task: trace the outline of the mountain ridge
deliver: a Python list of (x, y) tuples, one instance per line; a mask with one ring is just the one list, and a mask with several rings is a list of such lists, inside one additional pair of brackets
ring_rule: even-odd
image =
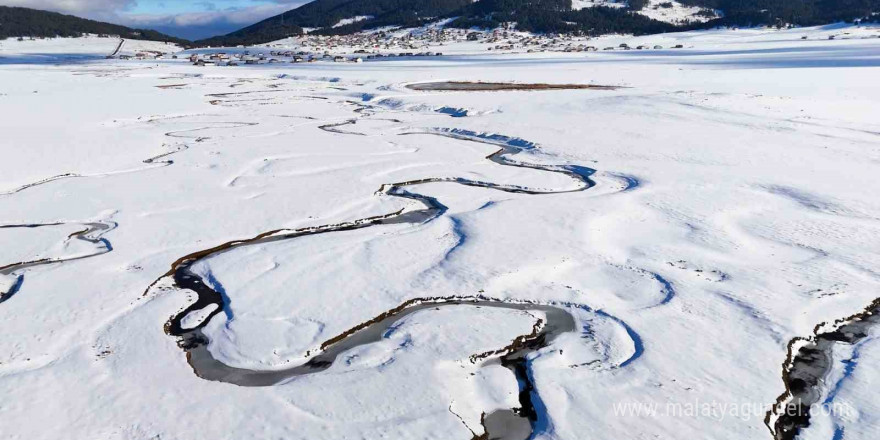
[[(183, 46), (229, 46), (262, 44), (306, 33), (329, 35), (348, 34), (381, 27), (416, 27), (446, 18), (449, 26), (461, 28), (494, 28), (515, 23), (518, 30), (548, 33), (574, 33), (588, 35), (619, 33), (639, 35), (722, 26), (791, 25), (809, 26), (856, 19), (880, 21), (880, 0), (475, 0), (316, 0), (230, 33), (193, 42), (147, 29), (138, 29), (52, 12), (20, 7), (0, 6), (0, 39), (15, 37), (74, 37), (85, 33), (118, 35), (124, 38), (175, 42)], [(690, 11), (691, 15), (681, 15), (681, 11)]]
[[(519, 30), (538, 32), (578, 33), (593, 35), (605, 33), (630, 33), (635, 35), (725, 26), (785, 25), (815, 25), (861, 18), (877, 20), (880, 12), (880, 0), (577, 0), (316, 0), (307, 4), (259, 22), (229, 34), (196, 41), (200, 45), (247, 45), (264, 43), (302, 34), (307, 30), (319, 34), (346, 34), (385, 26), (414, 27), (445, 18), (454, 18), (448, 26), (490, 28), (514, 22)], [(674, 23), (653, 19), (663, 16), (663, 9), (691, 9), (696, 13)]]
[(17, 37), (36, 38), (69, 37), (77, 37), (83, 34), (96, 34), (117, 35), (123, 38), (173, 42), (178, 44), (187, 45), (192, 42), (147, 29), (135, 29), (120, 25), (112, 24), (54, 12), (21, 7), (0, 6), (0, 39)]

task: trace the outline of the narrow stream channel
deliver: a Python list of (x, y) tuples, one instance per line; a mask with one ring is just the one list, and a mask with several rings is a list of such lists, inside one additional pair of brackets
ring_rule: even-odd
[(787, 361), (783, 364), (782, 378), (786, 391), (777, 399), (777, 403), (766, 415), (765, 422), (776, 440), (795, 440), (804, 428), (810, 427), (811, 411), (812, 407), (820, 403), (827, 385), (825, 381), (833, 369), (833, 349), (840, 344), (854, 345), (867, 337), (872, 326), (880, 324), (880, 297), (861, 312), (833, 323), (835, 329), (827, 331), (820, 331), (824, 324), (817, 325), (811, 338), (795, 338), (789, 344)]
[[(595, 171), (586, 167), (531, 164), (515, 161), (508, 157), (536, 148), (535, 144), (519, 139), (496, 135), (490, 136), (459, 130), (438, 129), (405, 133), (405, 135), (439, 135), (459, 140), (483, 143), (500, 149), (485, 158), (499, 165), (524, 168), (565, 175), (576, 183), (570, 188), (558, 190), (499, 184), (454, 177), (432, 177), (382, 185), (377, 193), (417, 202), (423, 207), (413, 210), (402, 209), (395, 212), (348, 222), (292, 230), (284, 229), (265, 232), (249, 239), (232, 241), (187, 255), (174, 262), (171, 269), (150, 287), (169, 277), (177, 288), (194, 291), (198, 297), (195, 302), (170, 319), (165, 326), (166, 334), (177, 337), (195, 373), (201, 378), (244, 386), (271, 386), (298, 376), (317, 373), (328, 369), (340, 354), (353, 348), (380, 340), (394, 323), (411, 314), (425, 309), (466, 305), (516, 310), (544, 312), (547, 322), (538, 322), (531, 334), (517, 336), (509, 346), (486, 355), (486, 362), (497, 361), (514, 373), (520, 386), (519, 395), (520, 408), (482, 414), (483, 434), (474, 434), (474, 439), (524, 440), (530, 438), (543, 416), (538, 408), (543, 408), (531, 377), (529, 366), (529, 355), (551, 344), (558, 335), (576, 330), (575, 320), (565, 307), (505, 301), (484, 297), (440, 297), (412, 299), (323, 343), (315, 353), (305, 353), (308, 360), (304, 364), (282, 370), (260, 371), (230, 367), (215, 359), (207, 348), (209, 340), (202, 330), (211, 319), (228, 308), (224, 295), (214, 289), (192, 270), (195, 264), (236, 248), (340, 231), (347, 231), (388, 224), (420, 224), (429, 222), (446, 212), (447, 207), (433, 197), (408, 191), (407, 187), (429, 183), (444, 182), (521, 194), (557, 194), (586, 190), (595, 185), (590, 177)], [(183, 324), (190, 314), (207, 311), (209, 306), (214, 308), (197, 324), (189, 327)], [(356, 124), (356, 120), (349, 120), (341, 123), (324, 125), (321, 129), (339, 134), (358, 134), (338, 130), (339, 126)]]
[[(0, 291), (0, 303), (7, 301), (20, 291), (24, 281), (24, 270), (31, 268), (44, 265), (56, 264), (90, 258), (110, 252), (114, 249), (110, 242), (102, 237), (107, 232), (117, 227), (116, 223), (110, 222), (82, 223), (87, 228), (74, 233), (68, 236), (66, 240), (77, 239), (97, 246), (93, 253), (66, 258), (46, 258), (10, 264), (0, 267), (0, 276), (16, 276), (9, 288), (5, 291)], [(67, 223), (48, 223), (46, 224), (2, 225), (0, 229), (38, 228), (45, 227), (60, 226)]]

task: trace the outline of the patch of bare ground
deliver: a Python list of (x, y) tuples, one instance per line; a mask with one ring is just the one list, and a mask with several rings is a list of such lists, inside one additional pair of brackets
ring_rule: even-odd
[(557, 84), (535, 83), (512, 83), (488, 82), (447, 81), (441, 82), (433, 82), (409, 84), (407, 88), (418, 91), (518, 91), (557, 90), (575, 90), (584, 89), (607, 90), (615, 90), (619, 88), (618, 86), (584, 84)]

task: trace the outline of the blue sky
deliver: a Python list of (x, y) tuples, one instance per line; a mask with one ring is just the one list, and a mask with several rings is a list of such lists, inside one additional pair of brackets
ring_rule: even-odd
[(0, 0), (0, 5), (19, 6), (55, 11), (135, 27), (155, 29), (176, 36), (192, 39), (196, 39), (228, 33), (267, 18), (309, 2), (311, 0), (63, 0)]

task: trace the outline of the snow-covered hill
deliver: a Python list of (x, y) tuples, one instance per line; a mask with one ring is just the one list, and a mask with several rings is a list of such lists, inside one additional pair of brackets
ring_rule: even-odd
[[(673, 0), (648, 0), (646, 6), (637, 12), (637, 13), (653, 19), (673, 24), (696, 23), (708, 21), (721, 16), (721, 11), (717, 11), (706, 8), (691, 6), (687, 6)], [(572, 8), (578, 10), (586, 8), (599, 6), (617, 8), (627, 8), (629, 3), (625, 0), (572, 0)]]

